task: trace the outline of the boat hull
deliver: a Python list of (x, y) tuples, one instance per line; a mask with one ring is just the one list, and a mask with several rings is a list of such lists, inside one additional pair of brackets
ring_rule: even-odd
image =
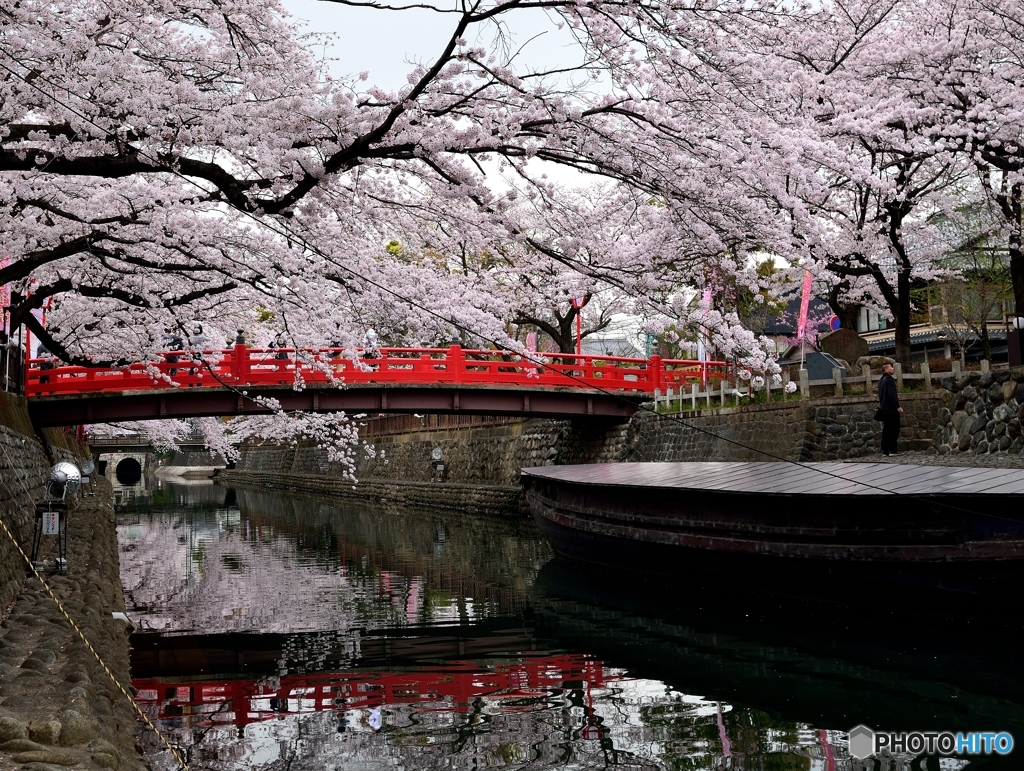
[(739, 492), (710, 489), (583, 483), (524, 470), (523, 480), (528, 503), (541, 530), (560, 554), (589, 562), (667, 572), (686, 569), (711, 555), (718, 566), (724, 560), (772, 564), (791, 562), (881, 565), (931, 564), (940, 565), (1007, 562), (1024, 564), (1024, 517), (1019, 494), (987, 495), (983, 501), (969, 494), (916, 495), (908, 498), (885, 493), (848, 495)]

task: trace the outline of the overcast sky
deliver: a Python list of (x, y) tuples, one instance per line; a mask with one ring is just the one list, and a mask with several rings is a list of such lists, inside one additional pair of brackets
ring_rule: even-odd
[[(335, 75), (349, 75), (369, 71), (367, 83), (390, 89), (401, 86), (415, 63), (428, 64), (434, 60), (450, 37), (458, 16), (423, 10), (395, 12), (351, 7), (322, 0), (284, 0), (285, 6), (306, 30), (335, 34), (338, 39), (327, 55), (339, 60), (333, 70)], [(554, 22), (539, 10), (518, 11), (508, 18), (510, 39), (515, 46), (522, 46), (536, 36), (528, 45), (521, 59), (523, 64), (563, 66), (580, 61), (581, 55), (567, 31), (557, 29)], [(496, 29), (491, 24), (479, 31), (489, 39), (479, 41), (469, 36), (470, 43), (490, 44)]]
[[(416, 64), (431, 64), (450, 38), (459, 17), (425, 10), (414, 10), (398, 12), (352, 7), (323, 0), (283, 0), (295, 23), (307, 31), (333, 34), (337, 39), (325, 54), (338, 61), (330, 68), (336, 77), (369, 72), (363, 87), (375, 85), (392, 91), (407, 82), (407, 76)], [(516, 58), (518, 68), (566, 67), (582, 61), (582, 52), (568, 31), (557, 29), (556, 21), (539, 9), (530, 9), (512, 14), (505, 19), (504, 33), (512, 47), (526, 47)], [(543, 173), (559, 183), (575, 186), (587, 186), (593, 179), (570, 169), (534, 160), (529, 164), (535, 173)], [(474, 33), (487, 39), (468, 37), (469, 42), (491, 47), (496, 33), (495, 25), (486, 25)], [(484, 161), (492, 185), (503, 187), (503, 183), (495, 179), (497, 165)]]

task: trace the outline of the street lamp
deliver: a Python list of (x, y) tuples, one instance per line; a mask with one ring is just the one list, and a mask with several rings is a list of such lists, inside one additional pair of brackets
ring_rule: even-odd
[(583, 295), (585, 296), (572, 298), (571, 303), (573, 308), (577, 310), (576, 319), (576, 354), (581, 356), (581, 311), (590, 299), (590, 295)]

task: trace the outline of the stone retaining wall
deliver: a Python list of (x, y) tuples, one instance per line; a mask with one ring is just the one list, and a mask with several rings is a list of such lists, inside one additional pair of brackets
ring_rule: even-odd
[[(50, 465), (44, 447), (35, 435), (29, 435), (0, 423), (0, 498), (4, 502), (0, 514), (7, 529), (20, 544), (30, 544), (34, 523), (35, 502), (42, 500)], [(0, 614), (4, 613), (24, 587), (26, 566), (11, 537), (5, 532), (0, 532)], [(7, 401), (0, 397), (0, 405)]]
[[(224, 483), (302, 490), (351, 497), (507, 513), (526, 511), (518, 485), (521, 467), (608, 462), (730, 460), (835, 460), (877, 454), (881, 425), (872, 419), (877, 403), (874, 396), (852, 396), (688, 412), (681, 415), (658, 415), (642, 410), (627, 422), (532, 420), (499, 426), (413, 432), (374, 439), (372, 456), (362, 459), (357, 467), (358, 485), (340, 481), (341, 469), (328, 462), (326, 453), (313, 445), (244, 447), (236, 468), (222, 473)], [(922, 449), (929, 446), (943, 403), (943, 393), (902, 394), (901, 400), (905, 410), (901, 440), (902, 449)], [(431, 450), (440, 448), (444, 471), (439, 473), (432, 463)]]
[(1024, 366), (1008, 370), (966, 374), (958, 380), (948, 379), (942, 383), (951, 393), (948, 408), (941, 411), (933, 441), (934, 448), (940, 454), (1011, 454), (1020, 455), (1024, 449)]
[(274, 472), (256, 472), (236, 469), (220, 472), (218, 478), (222, 484), (281, 490), (290, 490), (333, 498), (350, 498), (406, 506), (471, 510), (478, 513), (526, 515), (525, 502), (518, 485), (486, 485), (480, 484), (419, 482), (400, 479), (361, 479), (357, 485), (339, 478), (323, 475)]
[[(113, 620), (111, 613), (124, 611), (111, 489), (105, 479), (92, 477), (97, 496), (75, 500), (69, 518), (67, 576), (46, 576), (47, 585), (62, 605), (63, 612), (41, 582), (27, 578), (27, 564), (22, 552), (30, 552), (36, 502), (42, 501), (51, 463), (63, 460), (80, 460), (87, 452), (73, 437), (53, 428), (41, 432), (46, 444), (33, 433), (23, 399), (0, 392), (0, 517), (21, 548), (0, 528), (0, 769), (16, 763), (26, 768), (130, 769), (140, 771), (146, 767), (135, 742), (138, 726), (131, 704), (115, 685), (68, 621), (69, 615), (121, 684), (130, 688), (129, 649), (125, 623)], [(44, 551), (55, 546), (53, 537), (44, 539)]]

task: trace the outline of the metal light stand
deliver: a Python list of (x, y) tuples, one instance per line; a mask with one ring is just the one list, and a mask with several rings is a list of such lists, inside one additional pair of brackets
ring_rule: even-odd
[(37, 503), (32, 552), (32, 565), (38, 571), (49, 570), (39, 557), (42, 535), (57, 535), (58, 555), (54, 571), (62, 575), (67, 573), (67, 520), (68, 514), (67, 497), (74, 494), (79, 488), (82, 475), (77, 466), (68, 462), (60, 462), (52, 467), (46, 487), (44, 503)]
[(39, 552), (42, 535), (57, 535), (58, 555), (56, 562), (56, 572), (62, 575), (67, 573), (67, 504), (63, 501), (49, 500), (36, 505), (36, 515), (32, 551), (32, 565), (38, 571), (43, 571), (47, 569), (44, 562), (39, 559)]

